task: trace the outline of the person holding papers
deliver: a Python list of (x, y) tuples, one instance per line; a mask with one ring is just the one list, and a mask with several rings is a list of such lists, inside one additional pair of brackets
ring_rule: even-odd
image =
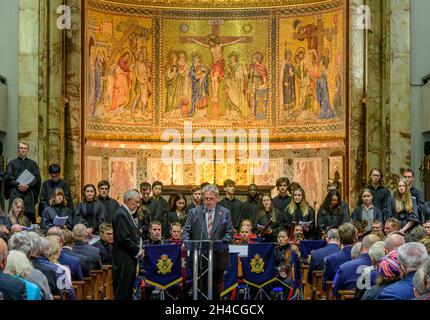
[(257, 224), (253, 231), (266, 242), (276, 242), (277, 233), (279, 224), (280, 213), (279, 210), (274, 207), (273, 201), (269, 193), (264, 193), (260, 200), (260, 208), (257, 217)]
[(300, 225), (307, 240), (308, 239), (315, 239), (315, 214), (314, 209), (310, 206), (306, 200), (305, 193), (303, 189), (299, 187), (294, 191), (293, 195), (293, 199), (282, 213), (280, 222), (281, 226), (287, 230), (291, 233), (293, 232), (296, 225)]
[(39, 168), (36, 162), (26, 157), (29, 150), (29, 145), (23, 141), (18, 144), (18, 157), (8, 163), (6, 170), (5, 181), (5, 194), (11, 205), (14, 199), (19, 197), (23, 199), (25, 208), (24, 214), (32, 223), (36, 223), (35, 207), (38, 202), (39, 195), (41, 184), (41, 178)]
[(55, 189), (51, 198), (49, 202), (49, 206), (44, 209), (41, 216), (41, 227), (45, 231), (54, 226), (61, 227), (59, 228), (67, 227), (68, 229), (72, 229), (72, 212), (67, 205), (67, 200), (66, 200), (64, 191), (60, 188)]

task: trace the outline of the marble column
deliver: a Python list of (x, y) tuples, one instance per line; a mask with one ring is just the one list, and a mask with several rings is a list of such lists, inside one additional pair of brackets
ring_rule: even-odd
[(65, 112), (65, 176), (71, 187), (72, 196), (76, 199), (80, 199), (81, 171), (81, 159), (82, 155), (81, 148), (82, 139), (81, 132), (81, 93), (81, 21), (82, 11), (81, 4), (81, 0), (67, 0), (66, 3), (71, 9), (71, 30), (66, 30), (65, 49), (65, 98), (67, 102)]

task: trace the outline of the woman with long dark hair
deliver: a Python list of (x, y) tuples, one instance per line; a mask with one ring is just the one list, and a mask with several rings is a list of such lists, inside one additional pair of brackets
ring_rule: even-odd
[[(263, 238), (265, 242), (276, 242), (276, 239), (279, 225), (280, 215), (279, 211), (274, 207), (272, 198), (269, 193), (264, 193), (260, 200), (260, 206), (257, 217), (257, 224), (254, 229), (254, 233), (259, 235)], [(266, 229), (263, 234), (261, 234), (262, 228), (268, 224), (271, 219), (272, 223), (269, 228)]]
[(95, 186), (91, 184), (86, 184), (83, 189), (83, 201), (79, 203), (75, 209), (74, 219), (73, 220), (75, 225), (80, 223), (86, 225), (88, 235), (94, 234), (98, 234), (99, 225), (104, 222), (106, 215), (105, 207), (96, 197), (96, 190)]
[(293, 193), (293, 198), (289, 205), (286, 207), (285, 211), (281, 213), (280, 225), (287, 230), (292, 234), (294, 230), (294, 225), (301, 225), (306, 239), (314, 239), (315, 235), (315, 213), (313, 208), (309, 204), (306, 200), (305, 191), (300, 187), (296, 187)]
[(339, 192), (336, 190), (330, 190), (326, 196), (324, 200), (322, 205), (318, 211), (317, 224), (317, 229), (320, 235), (330, 228), (338, 227), (344, 223), (351, 221), (347, 211), (343, 210), (341, 205), (342, 201)]
[(172, 198), (170, 211), (167, 213), (165, 226), (164, 224), (163, 229), (163, 234), (166, 239), (169, 237), (171, 223), (175, 222), (179, 222), (182, 228), (184, 226), (187, 216), (186, 205), (187, 207), (187, 201), (184, 195), (180, 193), (176, 193)]

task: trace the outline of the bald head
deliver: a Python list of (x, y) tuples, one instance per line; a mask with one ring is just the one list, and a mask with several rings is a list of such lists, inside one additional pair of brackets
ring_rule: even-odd
[(6, 265), (6, 261), (8, 253), (8, 248), (6, 242), (2, 239), (0, 237), (0, 269), (3, 271)]
[(373, 245), (374, 244), (379, 241), (379, 237), (373, 234), (369, 234), (363, 238), (362, 243), (361, 253), (367, 253)]
[(392, 251), (397, 250), (401, 245), (405, 244), (405, 240), (404, 239), (401, 235), (397, 234), (391, 234), (386, 238), (385, 243), (385, 250), (387, 254)]

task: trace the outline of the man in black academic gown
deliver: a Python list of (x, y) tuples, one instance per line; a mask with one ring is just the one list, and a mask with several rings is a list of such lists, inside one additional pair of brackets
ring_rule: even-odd
[[(10, 161), (7, 166), (5, 178), (5, 182), (6, 194), (9, 200), (9, 206), (10, 208), (14, 199), (19, 197), (23, 199), (25, 208), (24, 214), (27, 216), (32, 223), (36, 223), (35, 211), (35, 207), (38, 202), (38, 200), (41, 184), (41, 178), (39, 168), (36, 162), (26, 157), (29, 150), (29, 145), (23, 141), (18, 144), (18, 157), (15, 159)], [(26, 169), (35, 177), (28, 183), (20, 183), (16, 181)]]
[(254, 226), (257, 222), (257, 217), (260, 205), (260, 197), (258, 193), (258, 189), (256, 185), (251, 183), (248, 187), (248, 194), (247, 201), (243, 202), (241, 208), (242, 214), (241, 212), (242, 219), (250, 219)]
[(112, 223), (116, 210), (118, 209), (120, 205), (119, 205), (118, 201), (110, 197), (109, 196), (110, 184), (109, 182), (105, 180), (101, 180), (98, 184), (98, 190), (99, 192), (98, 199), (104, 206), (106, 210), (105, 222), (110, 223)]
[(135, 190), (129, 190), (124, 195), (124, 204), (117, 210), (112, 224), (114, 236), (113, 253), (113, 283), (115, 300), (131, 300), (133, 292), (133, 285), (136, 277), (137, 257), (142, 256), (141, 243), (141, 235), (138, 228), (138, 221), (133, 216), (140, 205), (141, 200), (141, 196), (139, 192)]
[(49, 202), (56, 188), (60, 188), (64, 191), (66, 202), (67, 200), (67, 207), (73, 212), (74, 208), (73, 206), (73, 202), (68, 183), (63, 179), (61, 177), (61, 167), (57, 164), (51, 164), (48, 168), (48, 172), (51, 178), (43, 182), (40, 194), (39, 213), (41, 215), (44, 209), (49, 206)]
[(224, 181), (224, 190), (226, 194), (225, 198), (221, 200), (218, 204), (223, 207), (229, 210), (231, 214), (232, 224), (233, 222), (233, 228), (239, 231), (241, 221), (243, 220), (241, 208), (242, 202), (235, 197), (235, 183), (232, 179), (228, 179)]
[(291, 197), (288, 193), (288, 191), (290, 183), (289, 179), (286, 177), (282, 177), (276, 180), (276, 187), (278, 191), (278, 195), (274, 198), (273, 199), (273, 206), (280, 211), (283, 212), (288, 205), (291, 201)]

